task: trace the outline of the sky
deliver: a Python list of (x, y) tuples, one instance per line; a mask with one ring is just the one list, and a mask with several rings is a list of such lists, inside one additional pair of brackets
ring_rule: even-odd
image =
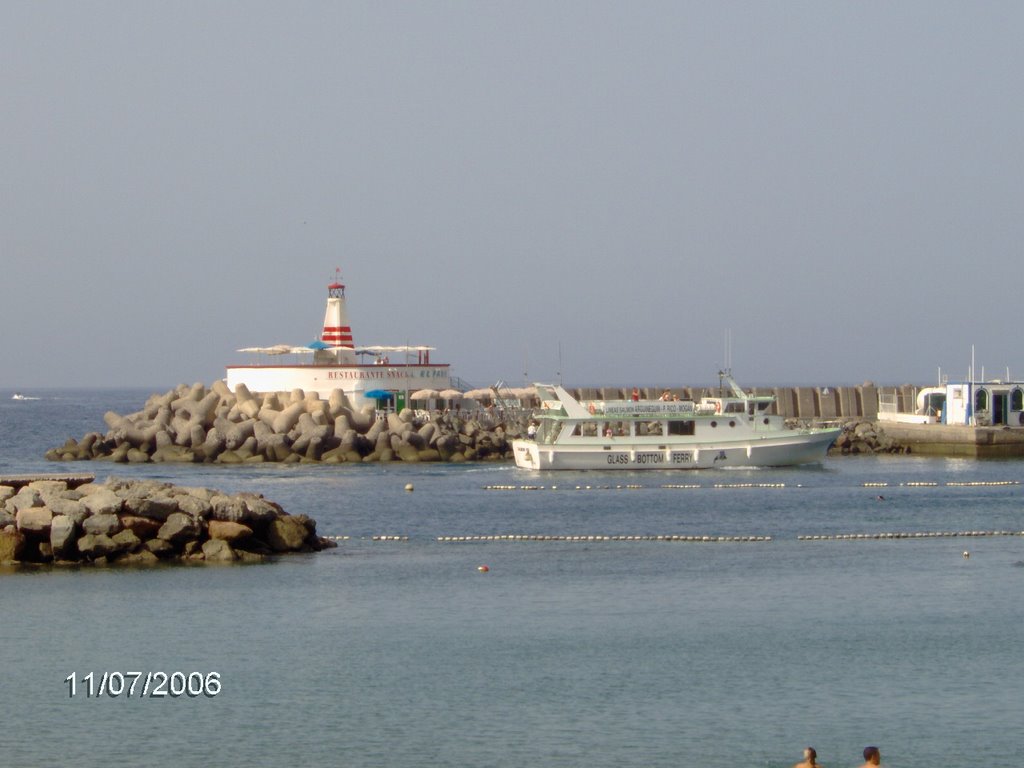
[(429, 344), (469, 386), (561, 380), (571, 386), (711, 384), (724, 364), (746, 385), (926, 384), (966, 375), (973, 353), (978, 374), (1024, 378), (1024, 347), (1017, 337), (1024, 237), (1024, 4), (1012, 2), (599, 2), (379, 2), (195, 2), (46, 2), (8, 0), (0, 5), (0, 335), (0, 387), (153, 387), (222, 379), (225, 365), (252, 362), (239, 347), (310, 343), (321, 330), (327, 285), (340, 267), (356, 344)]

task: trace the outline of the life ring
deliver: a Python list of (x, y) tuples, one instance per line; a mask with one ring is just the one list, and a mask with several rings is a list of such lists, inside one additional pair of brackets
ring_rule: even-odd
[(589, 413), (593, 416), (596, 412), (596, 408), (594, 404), (590, 403), (588, 407)]
[(715, 406), (715, 413), (720, 415), (721, 411), (721, 403), (716, 401)]

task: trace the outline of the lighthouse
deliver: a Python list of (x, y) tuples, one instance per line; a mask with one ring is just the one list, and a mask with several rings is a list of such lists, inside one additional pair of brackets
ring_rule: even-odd
[[(451, 387), (449, 365), (430, 362), (431, 347), (411, 344), (355, 346), (346, 308), (346, 286), (341, 282), (340, 270), (336, 270), (334, 281), (329, 283), (325, 314), (320, 338), (312, 343), (295, 346), (284, 344), (243, 348), (238, 351), (269, 357), (269, 361), (226, 366), (226, 384), (233, 393), (241, 384), (251, 393), (291, 393), (299, 389), (326, 399), (339, 389), (356, 408), (379, 407), (386, 402), (401, 411), (412, 393), (427, 389), (442, 391)], [(359, 362), (364, 355), (373, 357), (372, 363)], [(298, 359), (277, 362), (287, 355)]]
[(336, 270), (336, 280), (328, 285), (328, 294), (321, 340), (333, 349), (317, 350), (314, 356), (314, 363), (336, 363), (346, 365), (357, 364), (352, 333), (347, 316), (345, 301), (345, 286), (340, 281), (340, 270)]

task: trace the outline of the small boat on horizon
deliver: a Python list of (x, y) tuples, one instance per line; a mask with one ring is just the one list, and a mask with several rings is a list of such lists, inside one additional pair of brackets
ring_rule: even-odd
[(841, 432), (839, 428), (788, 428), (783, 417), (766, 412), (775, 401), (775, 397), (747, 395), (736, 383), (728, 370), (719, 373), (731, 392), (731, 396), (703, 397), (698, 401), (665, 399), (655, 400), (599, 400), (579, 401), (558, 385), (536, 384), (541, 406), (534, 421), (538, 422), (533, 437), (512, 440), (515, 461), (518, 468), (538, 470), (649, 469), (698, 469), (728, 467), (778, 467), (820, 462)]
[(39, 397), (29, 396), (24, 395), (16, 391), (12, 396), (12, 400), (26, 401), (33, 400), (39, 400)]

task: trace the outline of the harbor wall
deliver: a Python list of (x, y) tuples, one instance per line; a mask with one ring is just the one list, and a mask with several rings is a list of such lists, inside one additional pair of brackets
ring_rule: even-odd
[[(889, 394), (896, 393), (899, 411), (914, 411), (918, 386), (906, 385), (880, 388), (869, 382), (858, 386), (819, 387), (797, 386), (775, 387), (756, 387), (745, 389), (757, 396), (773, 396), (777, 399), (768, 412), (784, 417), (812, 421), (836, 421), (875, 420), (878, 416), (878, 397), (880, 389)], [(629, 399), (632, 389), (609, 387), (566, 387), (569, 392), (580, 400), (603, 399)], [(685, 387), (669, 387), (669, 392), (685, 400), (698, 400), (702, 397), (729, 396), (731, 392), (714, 387)], [(666, 388), (652, 387), (639, 387), (641, 397), (645, 399), (657, 399)]]

